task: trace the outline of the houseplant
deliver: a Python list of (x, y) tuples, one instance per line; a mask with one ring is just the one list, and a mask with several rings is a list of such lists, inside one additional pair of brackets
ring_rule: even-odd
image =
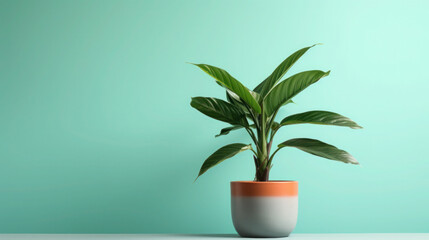
[(269, 175), (274, 157), (279, 150), (285, 147), (294, 147), (311, 154), (328, 159), (354, 164), (359, 164), (349, 153), (333, 146), (315, 139), (303, 138), (290, 139), (279, 144), (276, 150), (272, 151), (273, 138), (280, 128), (289, 125), (306, 123), (349, 127), (355, 129), (362, 128), (357, 124), (348, 118), (336, 113), (325, 111), (309, 111), (284, 117), (279, 123), (275, 119), (280, 108), (292, 102), (292, 98), (309, 86), (315, 83), (322, 78), (329, 75), (330, 71), (315, 70), (298, 73), (281, 81), (281, 79), (296, 61), (314, 45), (299, 50), (288, 57), (262, 82), (252, 91), (247, 88), (223, 69), (205, 64), (194, 64), (215, 79), (218, 84), (226, 89), (226, 101), (217, 98), (197, 97), (192, 98), (191, 106), (206, 115), (220, 121), (230, 124), (230, 126), (223, 128), (217, 136), (226, 135), (235, 130), (241, 129), (247, 132), (254, 144), (233, 143), (220, 148), (206, 159), (200, 170), (197, 178), (214, 166), (229, 158), (247, 149), (253, 152), (253, 158), (256, 168), (254, 181), (247, 181), (231, 182), (232, 206), (232, 215), (235, 228), (241, 236), (252, 237), (279, 237), (288, 236), (295, 226), (297, 217), (297, 201), (298, 183), (294, 181), (269, 181)]

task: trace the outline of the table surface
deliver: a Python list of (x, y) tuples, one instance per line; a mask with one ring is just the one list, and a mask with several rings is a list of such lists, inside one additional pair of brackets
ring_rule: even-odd
[[(82, 239), (97, 240), (105, 239), (108, 240), (133, 240), (144, 239), (165, 240), (184, 239), (205, 240), (236, 239), (241, 238), (235, 234), (0, 234), (0, 240), (44, 240), (84, 240)], [(374, 234), (293, 234), (288, 238), (276, 238), (279, 239), (288, 239), (311, 240), (321, 239), (322, 240), (391, 240), (429, 240), (429, 233), (378, 233)]]

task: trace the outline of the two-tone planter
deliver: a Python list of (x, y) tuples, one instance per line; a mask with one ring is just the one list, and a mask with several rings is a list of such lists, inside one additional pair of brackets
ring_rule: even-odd
[(231, 206), (233, 223), (236, 230), (241, 237), (287, 237), (294, 229), (297, 221), (298, 209), (298, 182), (294, 181), (271, 181), (265, 182), (243, 181), (233, 181), (231, 184)]

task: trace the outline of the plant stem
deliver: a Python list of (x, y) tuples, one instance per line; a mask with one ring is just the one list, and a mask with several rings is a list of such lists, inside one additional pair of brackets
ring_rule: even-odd
[(258, 159), (258, 166), (256, 170), (256, 175), (255, 177), (257, 181), (268, 181), (268, 179), (269, 169), (267, 165), (268, 161), (267, 148), (267, 143), (266, 126), (267, 128), (266, 122), (266, 118), (263, 106), (261, 106), (261, 114), (259, 115), (259, 119), (260, 123), (257, 129), (258, 141), (258, 145), (259, 145), (257, 157)]
[(249, 149), (256, 155), (257, 155), (257, 151), (256, 153), (255, 150), (252, 148)]
[(246, 103), (245, 105), (244, 103), (244, 105), (250, 114), (254, 123), (255, 123), (256, 128), (258, 128), (259, 123), (258, 123), (257, 119), (253, 113), (253, 112)]
[(259, 149), (258, 142), (255, 135), (251, 129), (249, 128), (245, 128), (247, 132), (248, 132), (257, 148), (258, 149)]
[[(272, 123), (273, 125), (276, 116), (278, 112), (278, 110), (276, 110), (272, 116), (271, 120), (270, 118), (270, 124), (269, 122), (268, 128), (271, 134), (270, 135), (270, 143), (273, 139), (273, 135), (274, 136), (272, 128)], [(267, 136), (268, 138), (268, 135)]]
[(280, 127), (278, 127), (278, 128), (271, 130), (270, 141), (271, 143), (273, 140), (274, 136)]
[(273, 153), (269, 159), (268, 163), (269, 161), (269, 163), (270, 165), (274, 156), (280, 149), (281, 148), (277, 148)]

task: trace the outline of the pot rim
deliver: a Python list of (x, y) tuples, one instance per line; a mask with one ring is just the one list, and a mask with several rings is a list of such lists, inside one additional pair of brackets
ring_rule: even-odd
[(231, 187), (231, 192), (232, 196), (256, 196), (263, 197), (284, 196), (298, 196), (298, 181), (269, 181), (265, 182), (245, 181), (231, 181), (230, 185)]
[(239, 183), (256, 184), (273, 184), (284, 183), (282, 184), (287, 183), (296, 183), (299, 181), (291, 180), (271, 180), (267, 181), (231, 181), (231, 183)]

